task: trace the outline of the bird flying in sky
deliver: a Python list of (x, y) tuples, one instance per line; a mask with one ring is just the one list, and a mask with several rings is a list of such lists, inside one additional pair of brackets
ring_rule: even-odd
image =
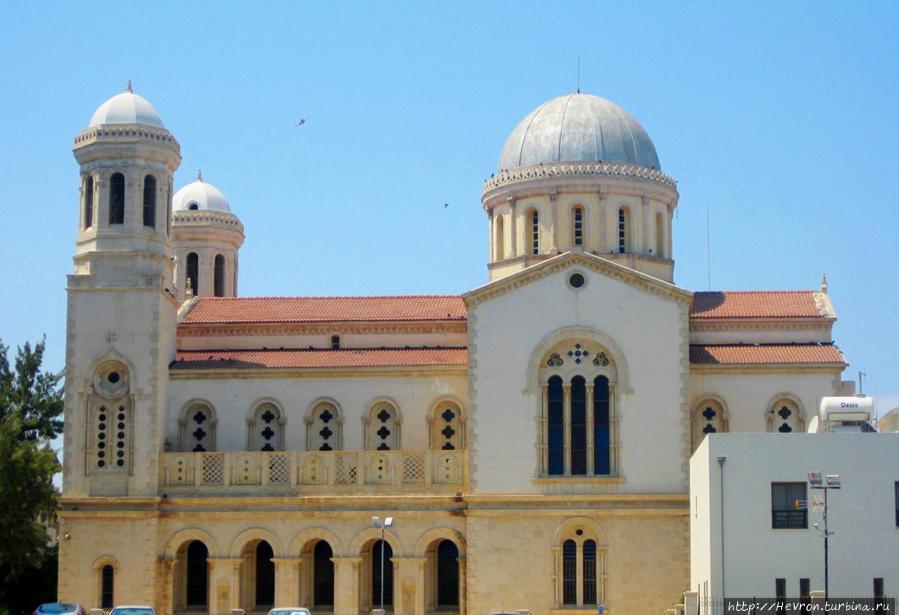
[(302, 118), (298, 121), (296, 122), (295, 127), (300, 127), (304, 125), (306, 123), (307, 119), (306, 117)]

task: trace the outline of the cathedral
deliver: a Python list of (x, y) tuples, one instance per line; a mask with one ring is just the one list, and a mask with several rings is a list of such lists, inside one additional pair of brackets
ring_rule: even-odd
[(274, 606), (305, 606), (317, 614), (354, 615), (382, 608), (397, 615), (477, 615), (524, 610), (536, 615), (564, 615), (604, 609), (609, 615), (664, 614), (690, 586), (689, 457), (708, 432), (804, 432), (822, 397), (852, 391), (840, 378), (847, 362), (831, 337), (836, 316), (825, 283), (813, 290), (692, 292), (674, 284), (672, 219), (679, 200), (676, 180), (663, 172), (654, 144), (637, 120), (612, 101), (579, 92), (550, 99), (521, 120), (510, 134), (480, 197), (490, 235), (487, 282), (461, 296), (243, 297), (238, 294), (239, 252), (245, 238), (240, 209), (201, 177), (174, 191), (181, 146), (151, 105), (129, 87), (100, 106), (73, 142), (81, 182), (73, 273), (68, 276), (63, 492), (60, 514), (59, 600), (107, 609), (116, 604), (150, 604), (159, 614), (265, 612)]

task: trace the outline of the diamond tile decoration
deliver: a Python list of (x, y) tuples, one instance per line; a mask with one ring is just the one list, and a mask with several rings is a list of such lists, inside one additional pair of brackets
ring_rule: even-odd
[(382, 423), (385, 423), (390, 419), (391, 415), (386, 409), (382, 409), (376, 416)]
[(447, 408), (448, 409), (445, 409), (441, 416), (445, 422), (449, 423), (450, 422), (455, 418), (455, 414), (451, 409)]
[(270, 423), (276, 418), (274, 414), (272, 413), (270, 409), (266, 409), (266, 410), (262, 415), (260, 418), (266, 423)]
[(197, 411), (193, 416), (192, 418), (194, 422), (201, 425), (207, 418), (204, 412), (200, 411)]
[(327, 409), (320, 413), (319, 417), (322, 422), (326, 424), (334, 418), (332, 413)]
[(716, 414), (715, 410), (710, 407), (707, 407), (702, 414), (705, 419), (706, 417), (706, 420), (711, 421), (716, 415)]

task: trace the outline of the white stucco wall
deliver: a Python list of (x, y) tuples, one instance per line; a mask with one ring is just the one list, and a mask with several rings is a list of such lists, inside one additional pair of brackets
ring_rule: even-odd
[[(829, 492), (829, 528), (834, 534), (830, 540), (830, 596), (872, 598), (874, 577), (883, 578), (886, 594), (895, 596), (899, 587), (899, 528), (896, 523), (895, 482), (899, 481), (899, 434), (842, 433), (838, 434), (711, 434), (691, 459), (691, 500), (697, 496), (700, 510), (709, 513), (691, 518), (691, 587), (694, 591), (708, 579), (712, 596), (721, 596), (720, 569), (721, 532), (716, 520), (720, 518), (720, 502), (716, 490), (720, 476), (716, 459), (724, 456), (724, 541), (726, 594), (730, 597), (774, 597), (776, 577), (786, 579), (788, 597), (799, 597), (799, 578), (810, 578), (812, 590), (823, 590), (823, 540), (813, 524), (822, 522), (822, 512), (808, 510), (808, 529), (772, 529), (771, 482), (806, 482), (809, 470), (841, 474), (842, 489)], [(808, 500), (824, 493), (808, 489)], [(705, 562), (711, 562), (711, 576)]]

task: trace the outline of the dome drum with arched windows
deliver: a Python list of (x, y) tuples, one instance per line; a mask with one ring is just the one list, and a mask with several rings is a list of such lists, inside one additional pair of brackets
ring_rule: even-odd
[(198, 172), (197, 179), (178, 190), (173, 197), (172, 240), (176, 261), (176, 296), (181, 300), (194, 296), (237, 296), (238, 251), (244, 240), (244, 229), (238, 217), (232, 212), (225, 196), (217, 187), (203, 180), (202, 173)]
[(489, 217), (491, 240), (489, 270), (491, 280), (499, 279), (553, 256), (571, 250), (585, 250), (669, 282), (673, 280), (671, 225), (679, 197), (674, 179), (662, 173), (655, 147), (645, 130), (628, 112), (610, 101), (593, 95), (577, 93), (548, 100), (523, 119), (511, 133), (500, 156), (498, 172), (485, 182), (482, 204)]

